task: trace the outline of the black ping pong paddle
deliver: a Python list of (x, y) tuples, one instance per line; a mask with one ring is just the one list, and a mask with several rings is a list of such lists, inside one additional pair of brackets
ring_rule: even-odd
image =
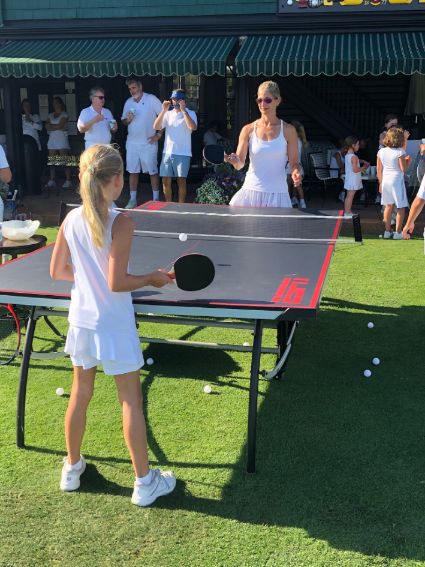
[(213, 263), (210, 258), (201, 254), (194, 253), (184, 255), (177, 259), (173, 267), (174, 275), (177, 286), (184, 291), (197, 291), (205, 288), (212, 283), (215, 276), (215, 268)]
[(213, 165), (219, 165), (223, 163), (224, 159), (224, 154), (225, 154), (223, 146), (216, 144), (211, 144), (204, 147), (203, 152), (203, 156), (205, 160), (209, 163)]

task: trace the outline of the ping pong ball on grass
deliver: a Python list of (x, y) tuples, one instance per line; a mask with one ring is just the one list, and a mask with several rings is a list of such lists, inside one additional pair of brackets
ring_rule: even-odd
[(372, 359), (372, 363), (376, 366), (380, 364), (380, 359), (377, 357), (375, 357)]
[(372, 373), (369, 369), (365, 369), (363, 373), (365, 377), (370, 377)]
[(209, 394), (212, 392), (212, 389), (210, 385), (205, 385), (203, 388), (204, 393)]
[(250, 346), (250, 343), (246, 341), (246, 342), (243, 343), (243, 346), (246, 347)]
[(182, 242), (188, 241), (187, 240), (188, 237), (186, 233), (180, 233), (179, 236), (179, 240)]
[(368, 328), (372, 329), (370, 328), (374, 328), (374, 324), (373, 322), (370, 322), (367, 324)]
[(154, 364), (154, 362), (153, 358), (148, 358), (146, 361), (147, 365), (149, 365), (149, 366)]
[(56, 390), (56, 395), (61, 396), (65, 395), (64, 394), (64, 389), (62, 387), (58, 387)]

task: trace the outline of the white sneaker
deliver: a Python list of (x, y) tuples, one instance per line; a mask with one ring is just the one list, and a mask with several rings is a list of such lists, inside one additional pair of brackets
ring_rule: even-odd
[(132, 209), (136, 207), (137, 206), (137, 202), (136, 199), (132, 199), (132, 197), (128, 202), (126, 206), (125, 205), (125, 209)]
[(344, 213), (344, 219), (351, 219), (353, 218), (353, 214), (351, 213)]
[(72, 184), (70, 180), (69, 182), (68, 180), (63, 183), (62, 188), (66, 189), (71, 188), (72, 188)]
[(86, 462), (83, 456), (80, 457), (81, 463), (80, 467), (76, 469), (68, 463), (67, 456), (63, 460), (63, 465), (60, 484), (60, 489), (63, 491), (72, 491), (77, 490), (80, 486), (80, 476), (84, 473), (86, 466)]
[(56, 182), (54, 180), (50, 180), (46, 183), (45, 187), (52, 188), (56, 187)]
[(292, 206), (298, 206), (299, 204), (299, 202), (297, 198), (296, 197), (292, 197), (291, 202)]
[(402, 240), (403, 238), (402, 232), (394, 232), (393, 235), (393, 240)]
[(389, 239), (392, 237), (393, 233), (390, 231), (386, 231), (385, 229), (383, 238), (385, 239)]
[(176, 479), (173, 473), (169, 471), (162, 471), (158, 469), (152, 469), (152, 482), (148, 485), (140, 484), (136, 482), (134, 484), (134, 491), (131, 499), (132, 503), (138, 506), (148, 506), (154, 502), (159, 497), (171, 493), (174, 489), (176, 485)]
[(300, 199), (299, 204), (300, 208), (305, 209), (306, 207), (306, 203), (304, 199)]

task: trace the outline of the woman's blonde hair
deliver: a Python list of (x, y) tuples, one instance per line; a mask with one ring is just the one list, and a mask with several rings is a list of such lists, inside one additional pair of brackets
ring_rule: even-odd
[(83, 206), (83, 213), (89, 225), (94, 245), (101, 248), (105, 243), (106, 231), (106, 224), (108, 216), (108, 206), (110, 199), (105, 190), (113, 177), (123, 173), (123, 164), (121, 156), (118, 150), (114, 146), (103, 144), (97, 144), (84, 151), (80, 158), (80, 194), (82, 198)]
[(305, 130), (303, 125), (298, 121), (295, 120), (290, 123), (295, 127), (299, 139), (301, 140), (304, 148), (308, 147), (309, 146), (309, 142), (307, 140)]
[(387, 147), (396, 148), (400, 148), (404, 146), (405, 141), (404, 132), (403, 128), (397, 127), (391, 127), (387, 131), (383, 140), (383, 145)]
[(257, 92), (261, 90), (270, 92), (270, 93), (273, 97), (278, 98), (281, 96), (279, 87), (277, 83), (273, 81), (265, 81), (259, 85)]

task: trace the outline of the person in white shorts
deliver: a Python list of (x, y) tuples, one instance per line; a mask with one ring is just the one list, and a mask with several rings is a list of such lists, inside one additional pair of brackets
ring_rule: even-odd
[[(414, 230), (415, 222), (425, 205), (425, 175), (424, 175), (421, 182), (418, 192), (411, 206), (408, 218), (404, 226), (402, 233), (404, 239), (410, 239), (410, 235)], [(425, 143), (420, 145), (421, 160), (425, 160)]]
[(111, 141), (112, 134), (116, 132), (118, 127), (117, 123), (109, 109), (104, 108), (105, 102), (105, 92), (103, 88), (96, 86), (90, 90), (89, 95), (91, 102), (91, 106), (83, 109), (80, 114), (78, 119), (77, 126), (79, 132), (84, 133), (85, 139), (85, 150), (96, 144), (109, 144)]
[[(65, 110), (65, 105), (63, 101), (60, 97), (53, 97), (53, 112), (49, 114), (45, 124), (46, 129), (49, 135), (47, 146), (49, 154), (49, 156), (60, 155), (68, 155), (70, 148), (68, 137), (68, 115)], [(65, 172), (66, 180), (62, 187), (65, 188), (72, 188), (71, 177), (71, 171), (69, 167), (65, 167)], [(50, 179), (46, 187), (55, 187), (55, 168), (53, 165), (50, 169)]]
[(153, 196), (153, 200), (159, 200), (158, 150), (158, 141), (161, 137), (162, 133), (161, 129), (155, 130), (153, 126), (155, 120), (162, 108), (161, 102), (155, 95), (144, 92), (142, 82), (136, 79), (128, 79), (126, 83), (132, 96), (125, 102), (122, 114), (122, 122), (128, 129), (126, 145), (126, 168), (129, 173), (130, 200), (125, 207), (129, 209), (137, 206), (137, 190), (140, 172), (149, 173)]
[(144, 363), (135, 322), (131, 291), (146, 286), (162, 287), (174, 281), (170, 273), (160, 270), (143, 275), (132, 275), (127, 272), (134, 225), (132, 220), (111, 207), (114, 198), (118, 197), (123, 187), (123, 164), (119, 151), (112, 146), (99, 144), (91, 147), (82, 154), (80, 161), (80, 192), (83, 204), (69, 213), (60, 228), (51, 259), (50, 272), (53, 279), (73, 282), (68, 320), (70, 324), (64, 351), (70, 355), (74, 370), (73, 384), (65, 419), (65, 432), (67, 452), (63, 465), (60, 486), (63, 491), (78, 490), (86, 464), (80, 452), (85, 428), (87, 408), (93, 393), (97, 366), (102, 365), (105, 373), (114, 376), (122, 411), (123, 431), (136, 476), (131, 502), (139, 506), (148, 506), (160, 496), (170, 493), (176, 485), (175, 476), (170, 472), (149, 469), (145, 422), (140, 381), (140, 369)]
[(154, 128), (159, 129), (165, 129), (165, 139), (162, 159), (160, 167), (160, 174), (162, 178), (163, 189), (166, 201), (172, 201), (172, 181), (173, 177), (177, 178), (178, 190), (178, 202), (185, 203), (187, 190), (186, 181), (189, 170), (192, 153), (191, 142), (191, 133), (197, 129), (197, 118), (196, 113), (186, 107), (185, 92), (183, 89), (175, 89), (170, 96), (170, 100), (163, 101), (161, 113), (158, 116), (154, 124)]

